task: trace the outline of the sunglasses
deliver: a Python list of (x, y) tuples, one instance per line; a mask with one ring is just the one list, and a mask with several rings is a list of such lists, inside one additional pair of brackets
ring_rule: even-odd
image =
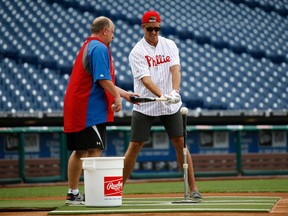
[(147, 27), (146, 30), (151, 33), (154, 29), (155, 32), (158, 32), (162, 29), (159, 27)]

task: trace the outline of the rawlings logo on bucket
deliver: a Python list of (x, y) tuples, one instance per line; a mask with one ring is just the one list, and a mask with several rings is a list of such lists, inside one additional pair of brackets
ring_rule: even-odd
[(122, 192), (123, 180), (122, 176), (110, 176), (108, 177), (104, 176), (104, 196), (122, 196)]

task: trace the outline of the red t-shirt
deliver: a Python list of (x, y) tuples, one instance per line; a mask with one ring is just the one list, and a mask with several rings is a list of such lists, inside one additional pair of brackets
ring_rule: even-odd
[(74, 64), (64, 99), (64, 132), (78, 132), (90, 126), (97, 124), (114, 121), (114, 113), (111, 108), (115, 98), (109, 93), (103, 89), (97, 81), (100, 80), (110, 80), (115, 83), (114, 67), (111, 54), (109, 48), (97, 38), (93, 37), (89, 37), (84, 43), (79, 52)]

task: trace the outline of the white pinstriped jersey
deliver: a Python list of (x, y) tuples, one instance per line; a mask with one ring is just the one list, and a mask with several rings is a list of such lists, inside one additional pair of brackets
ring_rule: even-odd
[[(129, 56), (129, 61), (134, 78), (134, 92), (139, 94), (142, 97), (156, 97), (153, 93), (145, 87), (140, 79), (146, 76), (150, 76), (152, 81), (160, 88), (163, 94), (170, 94), (172, 91), (172, 75), (170, 69), (171, 66), (176, 65), (180, 65), (179, 51), (174, 41), (160, 36), (158, 36), (158, 42), (156, 47), (152, 46), (143, 38), (135, 45), (131, 52)], [(135, 104), (133, 110), (140, 112), (147, 115), (152, 116), (168, 115), (176, 113), (182, 105), (181, 101), (176, 104), (170, 104), (163, 102), (155, 102), (141, 103), (140, 106)]]

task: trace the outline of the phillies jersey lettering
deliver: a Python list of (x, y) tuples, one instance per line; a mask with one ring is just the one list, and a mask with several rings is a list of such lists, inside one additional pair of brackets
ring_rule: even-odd
[[(154, 83), (160, 88), (163, 94), (169, 94), (173, 91), (172, 82), (172, 75), (170, 69), (173, 65), (180, 65), (179, 51), (174, 41), (160, 36), (158, 38), (158, 42), (156, 47), (152, 46), (143, 38), (137, 43), (131, 51), (129, 57), (129, 61), (133, 75), (134, 79), (134, 92), (137, 92), (140, 96), (145, 97), (156, 97), (153, 93), (145, 87), (141, 79), (146, 76), (149, 76)], [(133, 111), (134, 110), (150, 116), (169, 115), (176, 113), (182, 105), (182, 101), (176, 104), (168, 104), (164, 102), (155, 102), (150, 103), (142, 103), (139, 105), (134, 105)]]
[(154, 66), (156, 66), (163, 63), (170, 62), (170, 56), (166, 56), (166, 57), (163, 55), (164, 56), (160, 55), (156, 55), (155, 58), (152, 57), (148, 55), (145, 56), (145, 57), (147, 61), (149, 67)]

